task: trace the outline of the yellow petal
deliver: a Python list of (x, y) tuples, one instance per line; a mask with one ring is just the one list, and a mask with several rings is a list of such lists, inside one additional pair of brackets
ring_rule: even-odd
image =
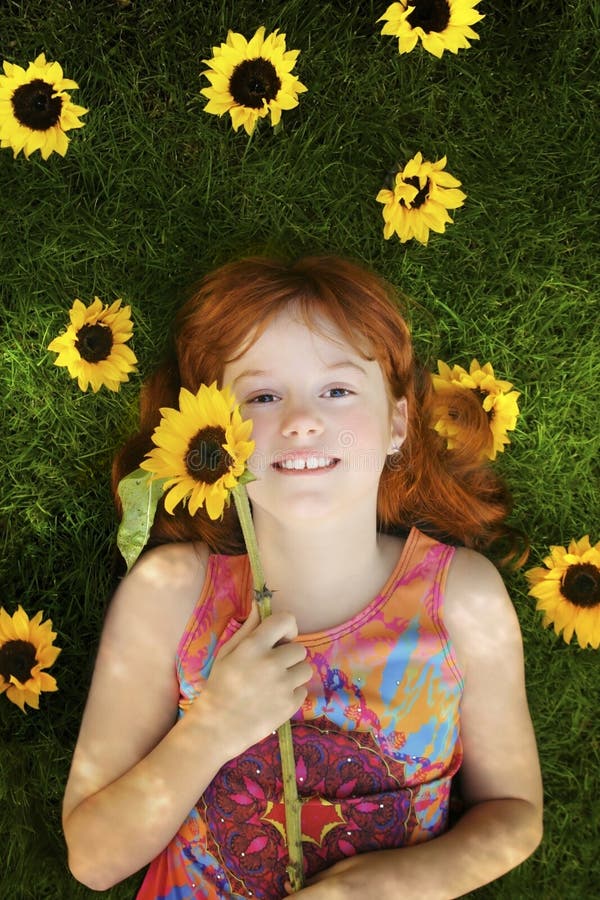
[(57, 683), (54, 677), (45, 672), (41, 672), (40, 675), (41, 690), (51, 692), (57, 691), (58, 687)]
[[(299, 105), (299, 101), (295, 98), (281, 90), (280, 90), (277, 95), (275, 103), (284, 110), (289, 110)], [(272, 114), (274, 109), (271, 109)]]
[(12, 618), (15, 634), (18, 639), (25, 641), (29, 641), (29, 620), (27, 615), (20, 605)]
[(175, 506), (185, 498), (190, 491), (189, 484), (187, 481), (182, 481), (168, 492), (164, 497), (164, 507), (169, 514), (173, 514)]
[(227, 491), (220, 487), (218, 481), (216, 484), (211, 486), (207, 489), (205, 502), (207, 513), (212, 520), (216, 520), (222, 515), (225, 501), (227, 496)]
[(198, 510), (205, 502), (206, 497), (207, 485), (203, 483), (196, 483), (188, 502), (188, 508), (190, 515), (194, 516)]

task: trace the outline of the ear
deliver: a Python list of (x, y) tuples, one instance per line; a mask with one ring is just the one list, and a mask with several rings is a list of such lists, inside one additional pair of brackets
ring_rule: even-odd
[(394, 402), (392, 409), (391, 420), (391, 437), (388, 449), (388, 455), (392, 455), (399, 451), (406, 438), (407, 428), (407, 401), (404, 397)]

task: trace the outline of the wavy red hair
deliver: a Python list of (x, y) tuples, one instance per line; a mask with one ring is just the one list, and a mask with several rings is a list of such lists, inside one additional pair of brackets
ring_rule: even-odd
[[(151, 434), (160, 421), (160, 406), (176, 407), (181, 386), (195, 393), (201, 384), (216, 381), (221, 387), (224, 366), (258, 337), (277, 313), (292, 303), (312, 329), (318, 312), (334, 324), (358, 352), (378, 361), (387, 383), (391, 399), (406, 397), (408, 413), (407, 436), (399, 454), (389, 458), (381, 477), (378, 495), (379, 527), (391, 533), (414, 525), (439, 538), (491, 553), (501, 543), (504, 561), (517, 557), (520, 535), (504, 523), (511, 507), (508, 489), (481, 455), (482, 429), (488, 428), (476, 396), (464, 391), (461, 400), (472, 397), (473, 442), (450, 452), (431, 426), (433, 396), (430, 375), (415, 361), (409, 330), (399, 310), (399, 297), (390, 285), (362, 265), (331, 255), (305, 257), (290, 263), (278, 259), (254, 257), (230, 263), (206, 275), (175, 318), (173, 349), (167, 361), (146, 381), (141, 394), (140, 429), (116, 457), (113, 469), (113, 487), (117, 504), (116, 486), (120, 478), (137, 467), (147, 451), (152, 448)], [(180, 505), (172, 517), (160, 505), (151, 537), (152, 544), (176, 540), (204, 540), (214, 552), (243, 553), (244, 547), (233, 505), (227, 510), (221, 522), (212, 522), (201, 511), (193, 518)]]

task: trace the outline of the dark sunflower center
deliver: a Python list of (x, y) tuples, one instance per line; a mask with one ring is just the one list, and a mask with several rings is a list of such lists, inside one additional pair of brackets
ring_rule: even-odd
[(108, 358), (113, 345), (113, 335), (109, 326), (98, 324), (92, 325), (83, 325), (77, 333), (77, 338), (75, 346), (81, 356), (86, 362), (93, 363), (99, 362)]
[(234, 100), (241, 105), (249, 108), (258, 109), (263, 108), (263, 99), (268, 103), (276, 97), (282, 83), (272, 62), (260, 57), (252, 60), (245, 60), (236, 67), (231, 76), (229, 86), (230, 92)]
[(41, 79), (36, 79), (17, 88), (12, 97), (12, 104), (15, 117), (22, 125), (38, 131), (44, 131), (55, 125), (59, 120), (62, 108), (62, 97), (52, 97), (54, 93), (53, 86)]
[(0, 649), (0, 675), (8, 682), (12, 676), (16, 677), (22, 684), (28, 680), (31, 674), (32, 669), (36, 663), (36, 651), (34, 645), (29, 642), (21, 640), (13, 640), (5, 643)]
[(196, 481), (213, 484), (228, 472), (234, 461), (223, 447), (226, 437), (224, 430), (219, 427), (207, 427), (200, 430), (192, 439), (189, 444), (185, 459), (186, 468), (189, 475)]
[(415, 8), (406, 19), (412, 28), (421, 27), (426, 33), (433, 32), (441, 32), (445, 30), (450, 20), (450, 6), (448, 0), (410, 0), (410, 5), (414, 5)]
[(400, 202), (401, 205), (410, 209), (414, 209), (418, 208), (428, 199), (430, 184), (429, 178), (423, 188), (419, 188), (419, 176), (414, 176), (405, 180), (405, 183), (409, 184), (414, 187), (419, 189), (417, 194), (413, 200), (407, 205), (402, 198)]
[(560, 590), (564, 597), (576, 606), (588, 608), (600, 605), (600, 570), (591, 563), (582, 563), (569, 566), (561, 581)]

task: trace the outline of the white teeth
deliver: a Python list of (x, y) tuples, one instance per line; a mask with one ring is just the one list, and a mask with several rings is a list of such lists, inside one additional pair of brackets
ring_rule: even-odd
[(329, 467), (333, 461), (322, 457), (309, 457), (305, 459), (298, 458), (282, 460), (279, 465), (286, 469), (290, 469), (301, 470), (306, 468), (313, 469)]

